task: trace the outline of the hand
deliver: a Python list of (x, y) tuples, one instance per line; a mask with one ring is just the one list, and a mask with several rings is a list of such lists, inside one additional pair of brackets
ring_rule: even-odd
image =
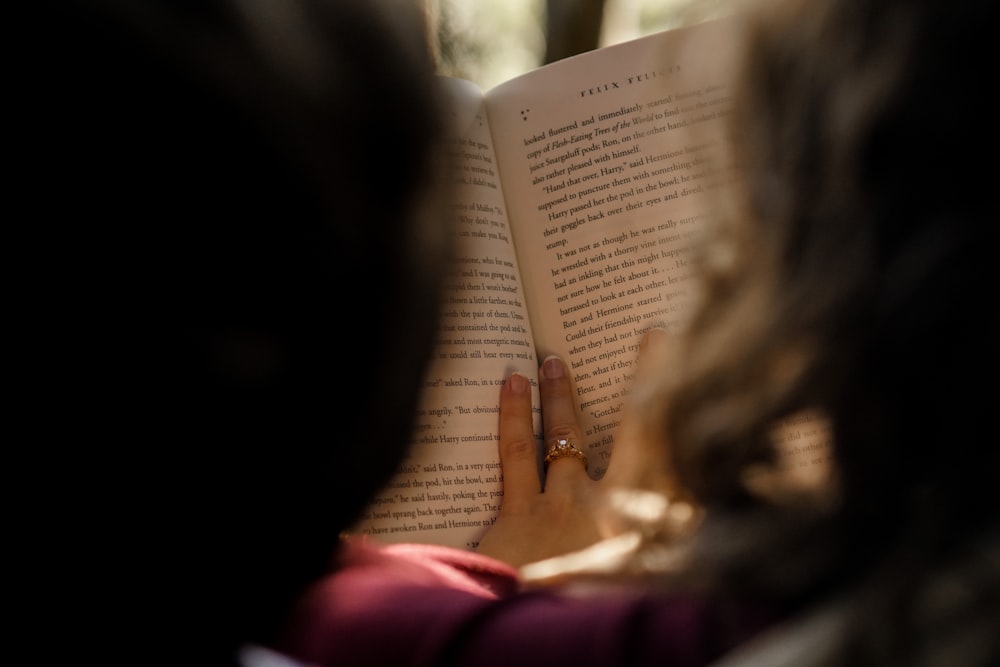
[[(602, 526), (602, 486), (608, 483), (590, 479), (582, 460), (572, 456), (564, 456), (549, 462), (543, 481), (539, 478), (538, 455), (532, 420), (530, 383), (522, 375), (511, 375), (501, 389), (499, 434), (504, 494), (502, 506), (496, 521), (482, 538), (477, 551), (517, 567), (544, 559), (580, 550), (610, 536)], [(576, 416), (571, 383), (565, 365), (556, 356), (544, 360), (539, 374), (545, 445), (548, 451), (561, 438), (582, 449), (583, 435)], [(617, 433), (614, 459), (628, 451), (622, 462), (634, 460), (638, 454), (634, 443), (624, 441), (638, 438), (637, 432), (627, 415)], [(642, 355), (645, 361), (653, 340), (659, 348), (666, 335), (660, 329), (644, 337)], [(611, 465), (606, 479), (613, 478)]]
[[(600, 539), (592, 503), (598, 483), (590, 479), (582, 461), (572, 456), (561, 457), (548, 464), (543, 487), (539, 478), (537, 446), (532, 423), (530, 384), (526, 378), (516, 374), (509, 377), (500, 392), (500, 456), (504, 479), (504, 498), (498, 518), (479, 543), (478, 551), (517, 567), (527, 563), (586, 547)], [(545, 441), (550, 445), (560, 438), (578, 446), (582, 443), (582, 433), (575, 416), (570, 381), (563, 362), (554, 356), (544, 360), (539, 374)]]

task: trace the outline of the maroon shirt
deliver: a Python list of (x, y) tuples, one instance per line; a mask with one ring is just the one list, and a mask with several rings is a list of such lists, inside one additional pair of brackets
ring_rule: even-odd
[(757, 609), (714, 602), (696, 596), (620, 590), (576, 595), (563, 590), (524, 590), (514, 569), (500, 562), (478, 554), (441, 547), (416, 544), (376, 546), (361, 541), (346, 543), (339, 557), (339, 568), (307, 593), (295, 617), (284, 652), (310, 665), (468, 665), (477, 667), (542, 665), (664, 665), (687, 667), (706, 665), (765, 627), (768, 616)]

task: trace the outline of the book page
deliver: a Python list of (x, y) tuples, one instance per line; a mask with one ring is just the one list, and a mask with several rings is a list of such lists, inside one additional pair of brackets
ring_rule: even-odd
[(456, 258), (453, 274), (447, 279), (440, 332), (424, 385), (409, 455), (385, 489), (375, 499), (356, 530), (387, 542), (425, 542), (473, 550), (485, 529), (495, 520), (503, 493), (498, 448), (498, 406), (501, 384), (514, 371), (528, 377), (533, 387), (536, 433), (540, 426), (536, 355), (498, 171), (481, 91), (470, 82), (442, 78), (454, 101), (453, 117), (455, 137), (451, 149), (455, 172)]
[(655, 35), (557, 62), (494, 88), (486, 93), (498, 156), (504, 170), (504, 187), (539, 357), (557, 353), (570, 367), (585, 441), (579, 445), (589, 455), (591, 476), (600, 477), (605, 471), (630, 380), (641, 334), (650, 326), (680, 326), (696, 296), (686, 258), (704, 222), (711, 150), (721, 142), (721, 123), (729, 103), (726, 85), (733, 41), (726, 22), (714, 22)]

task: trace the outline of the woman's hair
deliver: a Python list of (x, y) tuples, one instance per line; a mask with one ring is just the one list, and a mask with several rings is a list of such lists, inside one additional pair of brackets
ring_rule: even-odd
[(92, 530), (115, 545), (116, 577), (133, 576), (147, 584), (131, 591), (177, 613), (165, 646), (208, 638), (226, 652), (242, 640), (264, 641), (301, 587), (327, 571), (340, 532), (350, 525), (399, 463), (410, 438), (417, 395), (437, 323), (439, 290), (449, 246), (449, 223), (439, 204), (443, 122), (420, 0), (196, 0), (41, 0), (26, 26), (32, 89), (12, 97), (25, 118), (17, 127), (32, 149), (20, 164), (29, 197), (38, 302), (56, 322), (32, 350), (47, 409), (58, 411), (66, 432), (92, 434), (93, 444), (61, 458), (61, 468), (76, 459)]
[[(915, 638), (929, 622), (951, 641), (957, 618), (974, 635), (997, 606), (998, 572), (957, 565), (971, 552), (980, 564), (978, 542), (997, 538), (996, 488), (1000, 488), (1000, 458), (988, 425), (990, 384), (996, 373), (998, 331), (988, 266), (998, 246), (992, 167), (998, 129), (985, 79), (997, 15), (995, 4), (978, 0), (791, 0), (765, 3), (745, 16), (746, 41), (730, 125), (735, 177), (727, 204), (701, 260), (705, 297), (648, 406), (670, 452), (669, 465), (692, 498), (708, 510), (698, 553), (703, 572), (725, 589), (770, 596), (790, 605), (806, 604), (824, 592), (856, 585), (870, 595), (869, 616), (856, 618), (855, 648), (871, 663), (923, 650)], [(835, 502), (759, 493), (747, 481), (749, 472), (776, 465), (774, 424), (807, 410), (820, 410), (832, 426)], [(979, 591), (946, 620), (922, 583), (945, 570)]]

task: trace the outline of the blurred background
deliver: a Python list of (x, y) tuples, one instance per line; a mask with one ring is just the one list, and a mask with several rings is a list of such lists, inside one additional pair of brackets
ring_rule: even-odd
[(725, 0), (427, 0), (434, 27), (441, 73), (471, 80), (486, 89), (544, 64), (603, 46), (629, 40), (718, 12)]

